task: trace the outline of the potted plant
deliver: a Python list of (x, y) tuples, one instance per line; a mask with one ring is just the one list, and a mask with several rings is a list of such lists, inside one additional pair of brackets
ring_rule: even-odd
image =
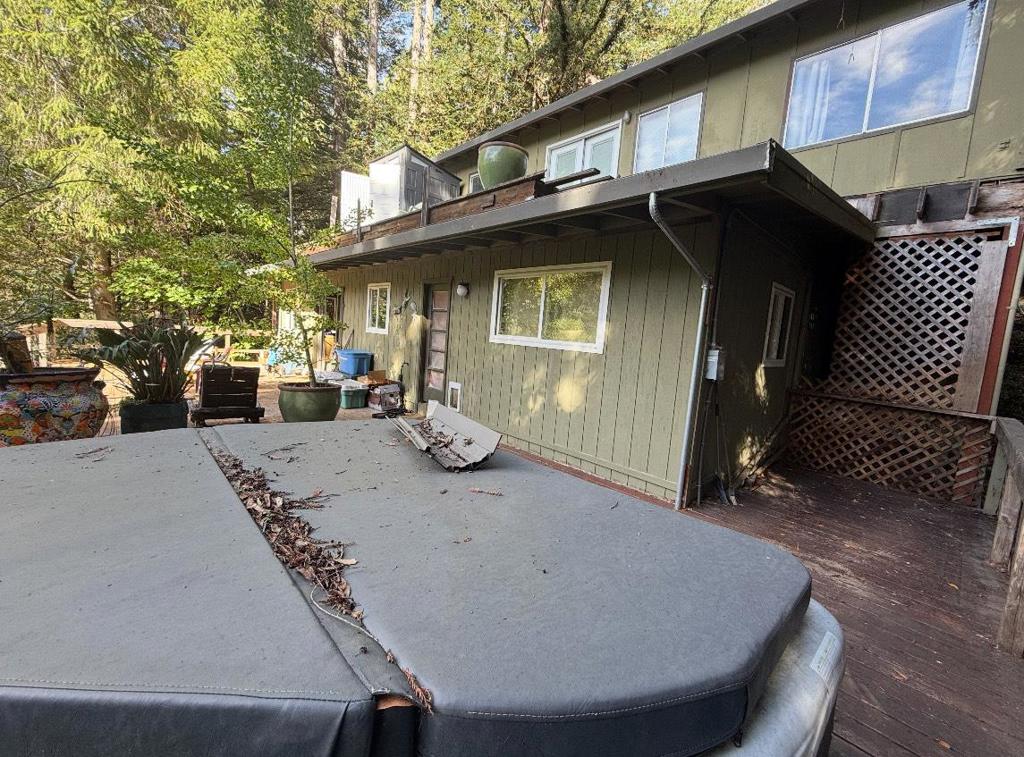
[(122, 433), (132, 433), (188, 427), (188, 406), (185, 396), (192, 383), (191, 363), (193, 359), (211, 346), (213, 342), (186, 325), (176, 325), (155, 321), (143, 321), (117, 329), (96, 329), (97, 346), (81, 350), (77, 353), (84, 359), (108, 365), (119, 377), (121, 386), (130, 396), (119, 405)]
[(492, 141), (482, 144), (478, 149), (478, 159), (477, 168), (482, 186), (487, 190), (500, 184), (524, 177), (527, 173), (528, 163), (528, 152), (522, 147), (514, 143), (501, 141)]
[(109, 405), (102, 391), (103, 383), (95, 380), (100, 370), (94, 367), (36, 367), (30, 355), (25, 338), (15, 327), (32, 319), (22, 313), (19, 317), (12, 314), (0, 318), (0, 448), (38, 442), (57, 441), (95, 437), (109, 413)]
[(279, 406), (284, 422), (321, 421), (334, 420), (340, 407), (340, 386), (317, 381), (312, 347), (313, 340), (326, 331), (335, 330), (339, 335), (347, 326), (315, 312), (317, 308), (328, 296), (339, 293), (337, 287), (323, 274), (315, 269), (304, 256), (292, 255), (287, 265), (274, 272), (277, 282), (274, 299), (279, 307), (293, 312), (295, 325), (293, 329), (277, 333), (271, 347), (280, 363), (293, 363), (305, 366), (308, 376), (306, 381), (279, 384)]

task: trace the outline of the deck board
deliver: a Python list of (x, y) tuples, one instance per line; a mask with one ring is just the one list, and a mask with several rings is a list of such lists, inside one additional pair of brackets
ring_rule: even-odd
[(740, 494), (738, 506), (707, 502), (689, 514), (777, 543), (800, 557), (812, 572), (815, 596), (842, 622), (847, 639), (848, 668), (840, 692), (832, 754), (841, 757), (962, 754), (984, 756), (1024, 754), (1024, 662), (996, 650), (994, 644), (1006, 591), (1006, 578), (987, 564), (995, 521), (975, 510), (891, 491), (870, 484), (794, 469), (778, 469), (755, 491)]

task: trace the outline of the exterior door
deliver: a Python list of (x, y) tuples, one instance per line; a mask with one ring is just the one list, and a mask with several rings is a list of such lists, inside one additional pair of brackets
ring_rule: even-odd
[(445, 398), (446, 368), (449, 321), (450, 287), (446, 283), (427, 286), (426, 296), (428, 324), (427, 328), (424, 361), (423, 392), (423, 401), (435, 400), (444, 404)]

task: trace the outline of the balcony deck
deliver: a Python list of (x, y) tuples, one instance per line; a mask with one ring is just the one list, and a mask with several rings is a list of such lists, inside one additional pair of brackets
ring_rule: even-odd
[(706, 503), (691, 515), (782, 545), (801, 558), (813, 574), (814, 594), (840, 621), (846, 634), (848, 662), (838, 704), (832, 755), (919, 755), (952, 754), (987, 756), (1024, 754), (1024, 661), (995, 649), (995, 639), (1006, 596), (1007, 578), (987, 564), (995, 526), (994, 519), (973, 510), (887, 490), (870, 484), (793, 469), (779, 469), (758, 490), (741, 495), (739, 506)]

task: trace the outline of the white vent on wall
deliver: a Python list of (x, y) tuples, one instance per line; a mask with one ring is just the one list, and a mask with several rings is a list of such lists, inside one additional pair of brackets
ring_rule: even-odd
[(461, 383), (453, 382), (448, 382), (446, 401), (447, 406), (461, 413), (462, 386)]

